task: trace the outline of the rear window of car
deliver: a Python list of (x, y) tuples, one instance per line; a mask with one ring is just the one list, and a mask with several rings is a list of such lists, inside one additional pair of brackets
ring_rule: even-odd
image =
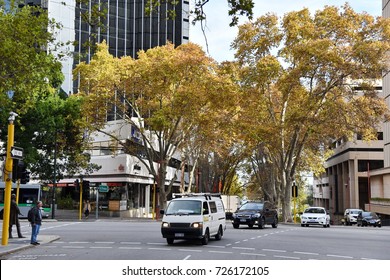
[(243, 205), (240, 209), (241, 210), (262, 210), (263, 208), (263, 204), (261, 203), (247, 203)]

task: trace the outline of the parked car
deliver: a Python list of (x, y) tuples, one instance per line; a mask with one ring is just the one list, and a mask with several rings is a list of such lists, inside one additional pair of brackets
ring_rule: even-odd
[(278, 224), (278, 216), (277, 211), (273, 204), (268, 201), (248, 201), (240, 207), (237, 211), (233, 213), (232, 218), (233, 218), (232, 223), (234, 228), (239, 228), (240, 225), (244, 224), (251, 228), (256, 225), (261, 229), (263, 229), (265, 225), (272, 225), (273, 228), (277, 228)]
[(381, 227), (381, 221), (377, 214), (373, 212), (363, 212), (363, 211), (358, 215), (357, 220), (357, 226), (372, 226), (377, 227), (375, 226)]
[(330, 227), (330, 217), (328, 213), (325, 208), (321, 207), (310, 207), (306, 209), (305, 210), (301, 216), (301, 225), (302, 227), (306, 226), (307, 227), (310, 225), (321, 225), (324, 227)]
[(344, 213), (344, 219), (345, 225), (349, 225), (356, 224), (357, 222), (357, 218), (360, 212), (364, 212), (363, 211), (362, 209), (346, 209)]

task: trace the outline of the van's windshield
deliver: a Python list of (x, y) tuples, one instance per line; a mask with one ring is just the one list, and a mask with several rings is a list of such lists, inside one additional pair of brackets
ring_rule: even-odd
[(174, 200), (169, 203), (169, 204), (166, 210), (166, 215), (200, 215), (201, 213), (201, 208), (202, 204), (201, 201), (187, 200)]

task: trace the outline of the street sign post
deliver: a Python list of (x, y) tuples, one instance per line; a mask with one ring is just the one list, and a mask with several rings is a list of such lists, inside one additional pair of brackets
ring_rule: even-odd
[(10, 152), (11, 158), (16, 159), (23, 159), (23, 148), (12, 146)]

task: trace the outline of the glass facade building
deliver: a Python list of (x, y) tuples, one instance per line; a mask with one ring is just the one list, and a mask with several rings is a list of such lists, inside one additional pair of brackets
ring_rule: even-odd
[[(94, 44), (106, 41), (109, 47), (109, 51), (114, 57), (130, 56), (135, 58), (139, 50), (145, 50), (171, 42), (177, 46), (189, 41), (189, 1), (178, 1), (175, 6), (168, 3), (164, 3), (150, 13), (146, 13), (146, 7), (148, 0), (88, 0), (84, 1), (68, 0), (57, 1), (53, 0), (28, 0), (24, 2), (29, 5), (39, 5), (48, 9), (49, 16), (63, 26), (56, 35), (57, 41), (65, 44), (55, 52), (67, 54), (61, 59), (65, 78), (61, 89), (68, 94), (77, 93), (78, 79), (73, 79), (72, 71), (76, 65), (83, 61), (89, 62), (93, 56)], [(175, 16), (170, 16), (173, 10)], [(100, 16), (96, 17), (97, 11)]]

